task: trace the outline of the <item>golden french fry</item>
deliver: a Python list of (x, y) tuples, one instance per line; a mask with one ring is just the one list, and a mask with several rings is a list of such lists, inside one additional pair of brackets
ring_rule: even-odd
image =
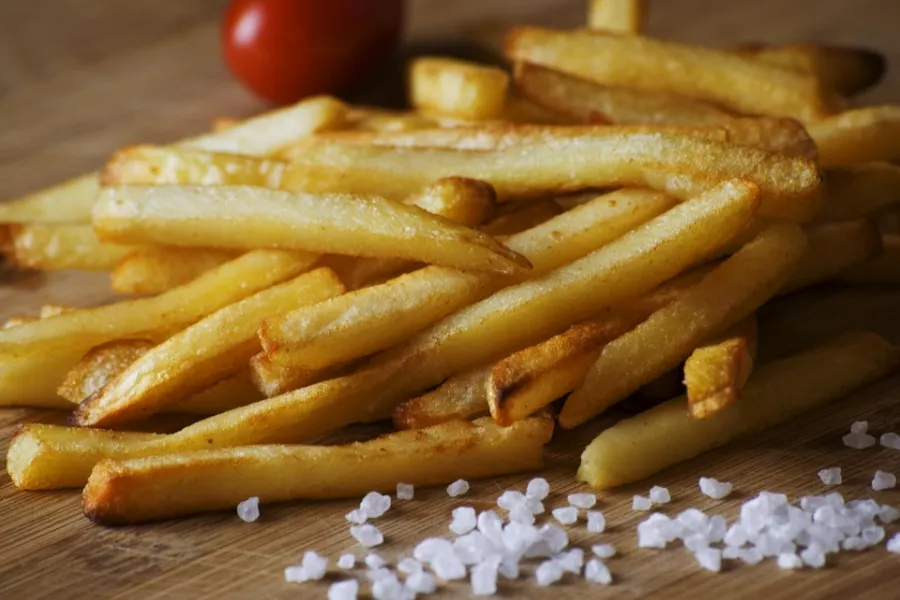
[(852, 269), (876, 258), (882, 251), (882, 239), (879, 230), (871, 221), (865, 220), (818, 224), (806, 227), (809, 241), (808, 251), (792, 275), (779, 292), (782, 295), (836, 278)]
[[(390, 347), (450, 313), (526, 277), (503, 278), (467, 273), (441, 267), (430, 267), (395, 278), (380, 285), (355, 291), (332, 301), (266, 319), (259, 333), (267, 355), (278, 363), (307, 369), (317, 369), (344, 362)], [(528, 258), (533, 266), (527, 277), (537, 277), (589, 253), (661, 213), (674, 204), (670, 198), (645, 190), (622, 190), (599, 198), (505, 240), (508, 247)]]
[(51, 304), (46, 304), (41, 306), (39, 313), (39, 316), (41, 319), (57, 315), (74, 310), (74, 308), (68, 306)]
[(332, 369), (312, 371), (279, 365), (267, 357), (264, 352), (260, 352), (252, 357), (249, 362), (250, 366), (250, 376), (254, 387), (266, 397), (273, 397), (326, 379), (341, 374), (347, 369), (343, 366)]
[(314, 303), (342, 293), (344, 288), (334, 273), (327, 269), (319, 269), (259, 292), (213, 313), (173, 336), (158, 346), (144, 353), (112, 381), (80, 404), (73, 414), (73, 422), (80, 426), (106, 427), (139, 420), (239, 372), (261, 348), (255, 331), (265, 316), (290, 310), (305, 303)]
[(843, 221), (874, 216), (882, 211), (896, 207), (900, 200), (900, 166), (888, 163), (865, 163), (854, 165), (828, 168), (824, 172), (826, 193), (823, 195), (822, 210), (817, 220), (824, 221)]
[(587, 26), (591, 29), (597, 29), (630, 34), (637, 34), (641, 33), (646, 16), (647, 8), (645, 0), (590, 0), (587, 19)]
[(509, 75), (504, 71), (497, 68), (455, 59), (435, 57), (418, 57), (411, 62), (408, 73), (409, 102), (414, 108), (466, 119), (490, 119), (500, 117), (506, 101), (509, 84)]
[(876, 161), (891, 161), (900, 159), (900, 106), (892, 105), (860, 108), (847, 111), (808, 125), (808, 131), (818, 147), (820, 164), (824, 166), (848, 165)]
[(242, 120), (225, 116), (212, 119), (210, 128), (213, 133), (219, 133), (236, 126), (240, 124)]
[(45, 224), (86, 224), (90, 222), (90, 215), (94, 200), (99, 190), (99, 181), (97, 172), (74, 178), (70, 180), (7, 202), (0, 203), (0, 223)]
[(900, 284), (900, 238), (896, 235), (886, 235), (882, 236), (883, 251), (881, 255), (867, 262), (857, 265), (841, 274), (838, 278), (839, 282), (857, 285), (893, 285)]
[(399, 429), (420, 429), (455, 420), (468, 420), (488, 414), (488, 408), (486, 392), (490, 367), (482, 367), (449, 378), (435, 390), (404, 402), (395, 409), (392, 416), (393, 423)]
[(358, 106), (348, 106), (343, 122), (344, 128), (361, 131), (405, 131), (419, 129), (432, 128), (441, 125), (440, 120), (428, 117), (413, 111), (402, 111), (390, 110), (378, 107)]
[(816, 77), (806, 73), (738, 56), (725, 51), (685, 45), (634, 35), (622, 35), (593, 31), (563, 31), (524, 26), (513, 28), (505, 40), (505, 54), (510, 60), (535, 63), (602, 84), (656, 92), (670, 92), (715, 103), (741, 113), (792, 117), (802, 121), (814, 121), (832, 113), (832, 108)]
[(673, 465), (744, 436), (751, 435), (842, 397), (863, 386), (896, 371), (900, 362), (897, 349), (876, 335), (868, 332), (855, 332), (806, 352), (758, 368), (744, 387), (741, 399), (706, 419), (694, 419), (685, 411), (683, 398), (674, 399), (606, 429), (587, 447), (582, 455), (578, 478), (597, 489), (605, 489), (640, 480)]
[(164, 408), (163, 412), (169, 413), (208, 416), (222, 413), (260, 400), (264, 397), (256, 387), (248, 370), (244, 370), (236, 375), (215, 384), (210, 387), (172, 405)]
[(190, 282), (205, 273), (239, 256), (239, 251), (204, 248), (182, 248), (162, 246), (152, 246), (128, 253), (111, 273), (111, 286), (115, 291), (125, 294), (158, 294)]
[(38, 320), (38, 317), (19, 315), (21, 316), (17, 316), (11, 317), (4, 322), (1, 329), (5, 329), (18, 326)]
[(552, 200), (528, 202), (514, 211), (494, 217), (482, 226), (481, 230), (493, 236), (506, 236), (516, 234), (541, 224), (556, 216), (562, 212), (561, 207)]
[(800, 262), (809, 245), (801, 227), (788, 222), (778, 222), (765, 229), (759, 236), (710, 272), (703, 280), (672, 303), (660, 309), (634, 329), (607, 345), (579, 388), (569, 396), (559, 417), (559, 424), (568, 429), (583, 423), (634, 392), (642, 385), (661, 375), (687, 358), (696, 347), (748, 315), (777, 292)]
[(433, 262), (459, 268), (510, 273), (529, 266), (526, 260), (507, 249), (487, 235), (437, 217), (421, 209), (371, 196), (358, 196), (338, 194), (316, 195), (242, 186), (214, 187), (189, 186), (135, 187), (104, 188), (94, 207), (94, 227), (102, 239), (113, 241), (134, 240), (171, 245), (235, 248), (280, 247), (317, 252), (331, 252), (355, 255), (396, 257)]
[(684, 380), (689, 411), (693, 418), (701, 419), (709, 417), (737, 400), (752, 371), (756, 359), (757, 341), (757, 325), (755, 317), (751, 316), (736, 324), (728, 331), (710, 342), (704, 344), (693, 351), (684, 363)]
[(72, 224), (10, 224), (8, 228), (8, 235), (3, 244), (2, 252), (9, 263), (23, 269), (55, 270), (68, 269), (92, 271), (111, 271), (119, 261), (129, 253), (135, 250), (136, 246), (100, 243), (90, 225)]

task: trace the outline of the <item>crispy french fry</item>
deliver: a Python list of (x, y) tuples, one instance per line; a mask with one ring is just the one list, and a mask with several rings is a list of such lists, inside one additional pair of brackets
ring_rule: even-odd
[(710, 342), (704, 344), (693, 351), (684, 363), (684, 378), (689, 411), (692, 417), (700, 419), (707, 418), (737, 400), (752, 371), (756, 359), (757, 341), (757, 325), (755, 317), (751, 316), (738, 323), (725, 333)]
[(239, 256), (240, 252), (231, 250), (200, 248), (183, 248), (160, 246), (153, 246), (129, 252), (111, 273), (111, 286), (115, 291), (125, 294), (158, 294), (190, 282), (205, 273)]
[(318, 269), (257, 293), (217, 311), (171, 337), (160, 345), (144, 353), (112, 381), (80, 404), (73, 415), (73, 423), (83, 426), (106, 427), (139, 420), (239, 372), (260, 349), (256, 331), (261, 321), (266, 315), (284, 312), (306, 303), (314, 303), (341, 293), (345, 290), (335, 274), (327, 269)]
[(562, 212), (561, 207), (552, 200), (530, 202), (509, 213), (499, 215), (483, 225), (481, 230), (493, 236), (506, 236), (516, 234), (541, 224), (556, 216)]
[(900, 106), (886, 105), (849, 110), (809, 125), (807, 129), (818, 147), (820, 164), (824, 166), (848, 165), (876, 161), (891, 161), (900, 159)]
[[(748, 315), (777, 292), (800, 262), (807, 249), (807, 239), (801, 227), (787, 222), (779, 222), (765, 229), (758, 237), (713, 270), (699, 283), (671, 304), (660, 309), (634, 329), (607, 345), (579, 388), (569, 396), (559, 417), (559, 424), (568, 429), (583, 423), (629, 395), (646, 383), (661, 375), (687, 358), (696, 347)], [(646, 348), (655, 348), (649, 354)]]
[(126, 187), (107, 188), (100, 193), (94, 209), (94, 226), (102, 240), (136, 240), (167, 245), (237, 248), (282, 247), (315, 252), (331, 252), (356, 255), (396, 257), (433, 262), (459, 268), (510, 273), (529, 266), (527, 261), (484, 234), (449, 222), (418, 208), (388, 201), (378, 197), (335, 194), (319, 195), (286, 192), (245, 186), (213, 187), (184, 186)]
[(761, 367), (751, 376), (742, 392), (742, 399), (705, 419), (694, 419), (684, 409), (684, 398), (677, 398), (606, 429), (582, 453), (578, 477), (596, 489), (605, 489), (640, 480), (673, 465), (735, 440), (758, 432), (838, 399), (863, 386), (896, 371), (900, 362), (897, 349), (876, 335), (868, 332), (855, 332), (806, 352)]
[(806, 227), (809, 241), (808, 251), (792, 275), (779, 292), (781, 296), (837, 277), (853, 268), (876, 258), (882, 251), (882, 239), (879, 230), (871, 221), (865, 220), (818, 224)]
[(881, 255), (863, 264), (857, 265), (841, 274), (838, 279), (840, 282), (858, 285), (893, 285), (900, 284), (900, 237), (893, 235), (884, 235), (882, 239), (883, 251)]
[(11, 317), (4, 322), (1, 329), (5, 329), (18, 326), (38, 320), (38, 317), (27, 316), (21, 315), (23, 316), (17, 316)]
[(408, 77), (409, 99), (410, 105), (417, 109), (436, 112), (454, 117), (466, 119), (491, 119), (500, 117), (506, 101), (509, 84), (509, 75), (502, 69), (455, 59), (435, 57), (421, 57), (413, 60), (409, 67)]
[(455, 175), (484, 180), (494, 186), (500, 201), (595, 188), (635, 185), (654, 188), (683, 199), (693, 197), (725, 180), (739, 178), (754, 182), (761, 188), (762, 216), (808, 221), (818, 214), (820, 199), (820, 178), (815, 164), (803, 158), (775, 155), (756, 149), (700, 139), (693, 135), (622, 126), (606, 128), (606, 133), (534, 146), (479, 152), (464, 152), (439, 149), (368, 147), (340, 144), (319, 144), (292, 163), (285, 176), (285, 188), (318, 192), (376, 193), (389, 198), (401, 197), (429, 182), (444, 176)]
[(643, 91), (664, 91), (712, 102), (741, 113), (792, 117), (802, 121), (814, 121), (832, 113), (832, 108), (816, 77), (806, 73), (738, 56), (728, 52), (686, 45), (633, 35), (620, 35), (595, 31), (563, 31), (524, 26), (511, 29), (505, 41), (505, 53), (510, 60), (535, 63), (602, 84), (631, 88)]
[(99, 186), (98, 174), (94, 173), (74, 178), (46, 189), (0, 204), (0, 223), (45, 224), (86, 224), (90, 222), (90, 214)]
[(261, 352), (250, 358), (250, 376), (256, 389), (266, 397), (273, 397), (326, 379), (341, 374), (346, 369), (342, 366), (334, 369), (311, 371), (279, 365), (267, 357), (265, 353)]
[(491, 366), (476, 369), (451, 377), (434, 390), (400, 404), (393, 413), (392, 418), (394, 425), (399, 429), (420, 429), (455, 420), (468, 420), (486, 415), (488, 411), (486, 389)]
[(361, 106), (352, 106), (347, 109), (344, 119), (344, 127), (349, 129), (363, 131), (406, 131), (418, 129), (431, 128), (442, 125), (438, 119), (431, 118), (413, 111), (399, 111), (380, 108)]
[[(365, 288), (328, 302), (266, 319), (259, 333), (267, 355), (281, 364), (308, 369), (317, 369), (354, 359), (391, 346), (458, 309), (526, 277), (505, 278), (467, 273), (441, 267), (430, 267), (398, 277), (381, 285)], [(526, 276), (537, 277), (583, 256), (672, 207), (672, 200), (660, 194), (644, 190), (621, 190), (597, 199), (505, 240), (507, 246), (528, 258), (534, 267)]]
[(21, 269), (55, 270), (66, 269), (93, 271), (111, 271), (119, 261), (129, 253), (135, 250), (136, 246), (100, 243), (90, 225), (70, 224), (10, 224), (8, 228), (8, 239), (4, 241), (2, 252), (9, 263)]
[(646, 17), (647, 9), (645, 0), (590, 0), (588, 9), (587, 24), (590, 29), (597, 29), (630, 34), (640, 34)]
[(821, 212), (817, 220), (824, 221), (843, 221), (873, 216), (900, 203), (900, 166), (888, 163), (866, 163), (841, 167), (833, 167), (825, 170), (824, 175), (826, 183)]

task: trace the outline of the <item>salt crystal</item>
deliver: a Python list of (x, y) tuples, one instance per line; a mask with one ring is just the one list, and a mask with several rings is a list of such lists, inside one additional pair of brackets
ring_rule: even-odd
[(352, 569), (355, 565), (356, 559), (354, 555), (349, 553), (345, 553), (340, 556), (337, 562), (337, 566), (342, 569)]
[(368, 514), (362, 509), (358, 508), (351, 511), (345, 515), (345, 519), (350, 522), (357, 525), (361, 525), (365, 523), (368, 518)]
[(462, 579), (466, 577), (466, 567), (455, 554), (451, 553), (450, 554), (442, 553), (431, 562), (431, 568), (438, 577), (446, 581), (458, 579)]
[(644, 511), (649, 510), (652, 506), (652, 502), (649, 498), (638, 495), (633, 496), (632, 509), (636, 511)]
[(383, 534), (374, 525), (368, 524), (350, 527), (350, 533), (362, 546), (371, 547), (379, 545), (384, 541)]
[(503, 520), (495, 511), (489, 510), (480, 512), (477, 518), (477, 529), (496, 546), (501, 546), (503, 542)]
[(695, 532), (701, 532), (705, 533), (708, 529), (709, 525), (709, 517), (701, 510), (694, 508), (690, 508), (677, 514), (676, 521), (688, 530)]
[(552, 552), (557, 553), (561, 552), (569, 543), (568, 535), (563, 529), (551, 524), (545, 524), (538, 530), (538, 534), (541, 540), (546, 541)]
[(669, 540), (663, 532), (661, 523), (648, 519), (638, 524), (637, 530), (638, 532), (638, 547), (643, 548), (665, 548)]
[(426, 538), (417, 545), (414, 550), (414, 558), (419, 561), (429, 563), (441, 555), (448, 554), (453, 554), (453, 546), (448, 540), (441, 538)]
[(549, 560), (541, 563), (537, 568), (535, 572), (535, 578), (538, 585), (544, 587), (551, 585), (560, 580), (563, 576), (564, 572), (561, 566), (555, 561)]
[(473, 531), (457, 538), (453, 543), (453, 550), (457, 557), (466, 565), (476, 564), (489, 556), (497, 553), (497, 551), (492, 543), (479, 531)]
[(356, 600), (359, 589), (359, 584), (355, 579), (351, 579), (334, 583), (328, 588), (327, 597), (328, 600)]
[(516, 522), (512, 522), (503, 527), (502, 538), (503, 547), (509, 552), (517, 556), (521, 556), (527, 552), (541, 540), (539, 530), (533, 526)]
[(475, 529), (477, 525), (477, 519), (475, 509), (471, 507), (459, 507), (452, 510), (452, 521), (449, 526), (449, 530), (458, 535), (463, 535)]
[(782, 553), (778, 555), (777, 562), (779, 568), (789, 570), (802, 568), (803, 562), (800, 557), (793, 553)]
[(746, 564), (753, 565), (757, 564), (762, 561), (764, 557), (758, 549), (754, 547), (750, 547), (741, 550), (740, 559)]
[(391, 577), (384, 577), (377, 580), (372, 584), (371, 593), (372, 597), (376, 600), (404, 600), (408, 595), (400, 582), (395, 575)]
[(260, 517), (259, 504), (259, 497), (252, 497), (237, 504), (237, 513), (240, 519), (245, 522), (254, 522)]
[(879, 441), (880, 445), (887, 448), (896, 450), (900, 450), (900, 435), (893, 432), (888, 432), (890, 433), (885, 433), (880, 436)]
[(578, 509), (573, 506), (554, 509), (552, 512), (553, 517), (562, 525), (572, 525), (577, 521), (578, 515)]
[(813, 513), (818, 508), (827, 504), (824, 496), (805, 496), (800, 499), (800, 505), (802, 510), (809, 513)]
[(396, 579), (396, 575), (387, 567), (380, 567), (376, 568), (370, 569), (366, 571), (366, 577), (369, 581), (374, 582), (384, 579)]
[(468, 481), (461, 479), (459, 479), (448, 485), (447, 490), (448, 495), (452, 497), (457, 497), (466, 494), (469, 490), (470, 487)]
[(595, 558), (588, 561), (584, 571), (584, 576), (587, 581), (604, 585), (609, 585), (612, 581), (612, 577), (608, 567), (600, 560)]
[(884, 539), (885, 535), (884, 528), (877, 526), (870, 526), (862, 529), (860, 536), (867, 545), (871, 546), (879, 543)]
[(524, 503), (514, 505), (509, 511), (509, 521), (530, 525), (534, 525), (535, 520), (534, 514), (525, 503)]
[(376, 553), (370, 553), (366, 555), (364, 560), (365, 564), (371, 569), (377, 569), (383, 567), (387, 564), (385, 560), (380, 556)]
[(491, 595), (495, 594), (497, 590), (497, 584), (498, 572), (501, 560), (500, 555), (496, 555), (487, 558), (477, 564), (472, 568), (470, 580), (472, 589), (472, 594), (476, 596)]
[(896, 553), (900, 554), (900, 533), (897, 533), (887, 542), (886, 547), (887, 550), (892, 553)]
[(497, 504), (499, 507), (508, 511), (517, 506), (525, 504), (528, 498), (520, 492), (513, 490), (506, 490), (498, 497)]
[(714, 572), (719, 572), (721, 569), (721, 551), (714, 548), (700, 548), (695, 553), (695, 557), (699, 565), (705, 569)]
[(885, 524), (888, 524), (893, 522), (900, 518), (900, 511), (893, 507), (888, 505), (882, 505), (879, 510), (878, 517), (881, 522)]
[(507, 579), (513, 580), (518, 578), (519, 574), (519, 565), (518, 560), (515, 556), (509, 555), (505, 555), (501, 560), (498, 571), (500, 575)]
[(823, 549), (817, 544), (812, 544), (800, 553), (800, 557), (807, 566), (817, 569), (824, 567), (826, 560), (826, 556)]
[(854, 433), (850, 432), (842, 437), (843, 444), (848, 447), (859, 450), (870, 448), (875, 445), (876, 440), (873, 436), (863, 433)]
[(408, 557), (403, 559), (398, 563), (397, 568), (399, 572), (409, 575), (423, 571), (422, 563), (414, 558)]
[(434, 577), (429, 573), (422, 571), (418, 571), (410, 574), (405, 581), (405, 587), (416, 594), (431, 594), (435, 592), (437, 588), (437, 585)]
[(727, 546), (722, 549), (722, 559), (736, 559), (740, 557), (742, 550), (739, 546)]
[(720, 482), (713, 478), (700, 477), (699, 486), (702, 493), (707, 496), (713, 499), (718, 500), (725, 498), (732, 492), (732, 483)]
[(568, 494), (568, 501), (571, 506), (583, 509), (591, 509), (596, 503), (596, 495), (589, 493)]
[(524, 505), (529, 511), (536, 515), (541, 514), (545, 512), (545, 508), (543, 504), (539, 499), (532, 497), (526, 495), (526, 499)]
[(740, 547), (744, 545), (748, 540), (748, 533), (740, 523), (734, 523), (728, 530), (725, 535), (724, 540), (725, 544), (729, 546)]
[(832, 492), (824, 496), (825, 500), (828, 505), (838, 509), (844, 506), (845, 502), (841, 494), (837, 492)]
[(396, 496), (398, 500), (410, 500), (414, 498), (414, 486), (411, 484), (402, 483), (398, 483), (396, 487)]
[(692, 534), (685, 537), (683, 541), (685, 547), (690, 551), (694, 553), (709, 547), (710, 541), (707, 537), (700, 534)]
[(606, 522), (604, 514), (600, 511), (589, 511), (586, 513), (587, 523), (587, 530), (591, 533), (601, 533), (605, 530)]
[(655, 504), (662, 504), (667, 503), (671, 500), (671, 496), (668, 489), (664, 487), (658, 486), (653, 486), (649, 492), (649, 497), (651, 501)]
[(862, 550), (868, 546), (861, 537), (857, 536), (850, 536), (843, 540), (841, 544), (842, 548), (846, 551), (857, 551)]
[(369, 518), (378, 518), (387, 512), (391, 505), (391, 496), (382, 494), (373, 491), (368, 493), (363, 499), (360, 504), (360, 510), (364, 511)]
[(818, 476), (823, 484), (828, 486), (835, 485), (840, 485), (842, 482), (842, 473), (840, 467), (835, 467), (833, 468), (823, 469), (818, 472)]
[(596, 544), (591, 547), (592, 552), (599, 558), (604, 559), (610, 558), (616, 555), (616, 550), (612, 545), (608, 543), (602, 544)]
[(550, 489), (549, 483), (543, 478), (535, 478), (530, 481), (526, 489), (526, 496), (538, 500), (543, 500), (548, 496)]
[(896, 485), (896, 476), (891, 473), (877, 470), (872, 481), (872, 489), (878, 491), (894, 488)]
[(327, 571), (328, 559), (313, 551), (306, 551), (299, 566), (290, 566), (285, 569), (285, 580), (289, 582), (302, 582), (322, 579)]
[(856, 421), (851, 424), (850, 429), (850, 433), (861, 434), (866, 434), (868, 431), (868, 421)]
[(727, 532), (727, 523), (724, 517), (720, 515), (716, 515), (710, 518), (707, 531), (707, 535), (711, 543), (717, 543), (723, 541), (724, 538)]
[(584, 563), (584, 551), (579, 548), (573, 548), (568, 551), (561, 553), (554, 558), (560, 565), (564, 571), (575, 574), (579, 574)]

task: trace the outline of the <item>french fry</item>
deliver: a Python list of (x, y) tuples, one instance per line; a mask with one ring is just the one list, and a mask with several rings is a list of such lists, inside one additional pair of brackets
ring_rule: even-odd
[(590, 0), (587, 19), (587, 26), (591, 29), (597, 29), (630, 34), (638, 34), (642, 31), (647, 12), (645, 0)]
[(1, 329), (5, 329), (21, 325), (35, 321), (39, 318), (38, 317), (26, 316), (23, 315), (11, 317), (4, 322)]
[(123, 294), (158, 294), (190, 282), (205, 273), (239, 256), (239, 251), (203, 248), (182, 248), (162, 246), (151, 246), (130, 252), (120, 261), (111, 274), (111, 285), (114, 290)]
[(534, 63), (602, 84), (654, 92), (670, 92), (718, 104), (740, 113), (792, 117), (802, 121), (813, 121), (831, 114), (833, 110), (816, 77), (806, 73), (742, 57), (723, 51), (685, 45), (633, 35), (620, 35), (595, 31), (563, 31), (524, 26), (512, 29), (505, 39), (505, 54), (510, 60)]
[(900, 284), (900, 238), (896, 235), (884, 235), (882, 239), (883, 251), (881, 255), (867, 262), (855, 266), (852, 270), (848, 270), (839, 276), (838, 280), (843, 283), (858, 285), (895, 285)]
[(802, 43), (781, 45), (742, 44), (735, 51), (740, 55), (790, 68), (807, 71), (816, 75), (825, 87), (845, 96), (851, 96), (877, 84), (882, 78), (886, 70), (886, 61), (884, 56), (877, 52), (864, 48), (819, 44)]
[(574, 124), (579, 122), (564, 114), (553, 111), (521, 96), (513, 95), (507, 98), (503, 111), (502, 118), (506, 122), (521, 124), (554, 124), (559, 125)]
[(806, 227), (809, 243), (808, 251), (790, 278), (779, 291), (779, 295), (787, 294), (837, 277), (855, 267), (877, 258), (882, 253), (882, 239), (879, 230), (871, 221), (865, 220), (818, 224)]
[(326, 379), (343, 373), (346, 369), (342, 366), (332, 369), (312, 371), (283, 366), (279, 365), (267, 357), (263, 351), (252, 357), (249, 362), (250, 366), (250, 376), (254, 387), (266, 397), (273, 397)]
[(234, 248), (279, 247), (301, 250), (369, 256), (399, 257), (461, 268), (509, 273), (529, 266), (526, 260), (507, 249), (485, 234), (457, 225), (414, 207), (388, 201), (375, 196), (358, 196), (338, 194), (316, 195), (242, 186), (216, 187), (187, 186), (137, 187), (105, 188), (99, 195), (94, 210), (94, 227), (101, 239), (112, 241), (133, 240), (170, 245)]
[(741, 400), (730, 405), (706, 419), (694, 419), (685, 411), (683, 398), (674, 399), (606, 429), (587, 447), (582, 455), (578, 478), (596, 489), (605, 489), (640, 480), (664, 469), (739, 438), (748, 436), (838, 399), (863, 386), (895, 372), (900, 364), (897, 349), (876, 335), (868, 332), (855, 332), (808, 351), (758, 368), (744, 387)]
[(822, 210), (817, 220), (824, 221), (844, 221), (874, 216), (883, 211), (897, 206), (900, 201), (900, 166), (888, 163), (866, 163), (862, 164), (828, 168), (824, 172), (826, 192), (823, 197)]
[(68, 269), (91, 271), (111, 271), (124, 256), (137, 248), (133, 246), (101, 243), (97, 238), (90, 225), (70, 224), (10, 224), (8, 228), (8, 239), (4, 241), (2, 252), (9, 263), (21, 269), (55, 270)]
[(455, 420), (468, 420), (488, 414), (486, 388), (491, 367), (481, 367), (449, 378), (436, 389), (402, 403), (393, 411), (392, 420), (397, 429), (420, 429)]
[(560, 426), (569, 429), (583, 423), (634, 392), (642, 385), (661, 375), (687, 358), (696, 347), (748, 315), (777, 292), (800, 262), (807, 248), (806, 236), (798, 225), (780, 221), (768, 227), (755, 239), (714, 269), (699, 283), (668, 306), (661, 308), (634, 329), (607, 345), (579, 388), (569, 396), (559, 417)]
[(684, 363), (684, 378), (689, 411), (692, 417), (699, 419), (707, 418), (738, 400), (739, 396), (751, 373), (756, 360), (757, 340), (757, 325), (755, 317), (751, 316), (738, 323), (724, 334), (710, 342), (704, 344), (693, 351)]
[(516, 234), (541, 224), (556, 216), (562, 212), (561, 207), (552, 200), (530, 202), (511, 212), (495, 217), (481, 227), (481, 230), (493, 236), (506, 236)]
[(500, 117), (506, 101), (509, 84), (509, 74), (497, 68), (455, 59), (435, 57), (418, 57), (411, 62), (408, 73), (409, 103), (414, 108), (466, 119), (491, 119)]
[(524, 421), (511, 428), (500, 428), (487, 419), (475, 423), (453, 422), (422, 430), (394, 433), (371, 441), (339, 446), (266, 446), (255, 448), (241, 448), (121, 461), (102, 461), (94, 468), (83, 494), (85, 514), (94, 521), (105, 524), (142, 522), (214, 510), (231, 509), (251, 492), (265, 503), (299, 499), (355, 497), (372, 490), (390, 491), (401, 481), (420, 486), (444, 484), (460, 478), (472, 479), (538, 469), (543, 463), (542, 448), (550, 439), (553, 427), (551, 420), (538, 418)]
[[(450, 313), (507, 285), (523, 280), (525, 276), (503, 278), (467, 273), (441, 267), (430, 267), (395, 278), (380, 285), (357, 290), (338, 299), (266, 319), (259, 333), (267, 355), (278, 363), (308, 369), (317, 369), (344, 362), (390, 347)], [(534, 267), (526, 276), (537, 277), (583, 256), (672, 207), (672, 200), (660, 194), (644, 190), (622, 190), (599, 198), (506, 240), (507, 247), (528, 258)]]
[(883, 106), (860, 108), (847, 111), (808, 125), (808, 131), (818, 148), (821, 166), (836, 166), (877, 161), (891, 161), (900, 159), (900, 106), (886, 105)]
[(83, 426), (103, 427), (136, 421), (239, 372), (260, 349), (256, 331), (261, 321), (266, 315), (284, 312), (306, 303), (314, 303), (342, 293), (344, 289), (334, 273), (326, 269), (319, 269), (257, 293), (213, 313), (143, 354), (112, 381), (80, 404), (73, 414), (73, 423)]
[(78, 177), (31, 194), (0, 204), (0, 223), (43, 224), (86, 224), (90, 222), (90, 215), (94, 200), (99, 190), (98, 174), (93, 173)]
[(725, 180), (739, 178), (755, 182), (761, 190), (762, 216), (808, 221), (817, 215), (820, 203), (820, 176), (814, 163), (803, 158), (775, 155), (756, 149), (699, 139), (692, 135), (630, 127), (608, 127), (605, 133), (534, 146), (481, 152), (464, 152), (439, 149), (368, 147), (340, 144), (317, 145), (291, 163), (283, 183), (286, 188), (317, 192), (374, 193), (390, 198), (402, 197), (438, 178), (455, 175), (486, 181), (494, 187), (501, 201), (596, 188), (623, 186), (642, 186), (660, 190), (682, 199), (691, 198)]
[(219, 133), (236, 126), (242, 123), (240, 119), (229, 117), (218, 117), (211, 120), (210, 128), (213, 133)]
[(418, 129), (432, 128), (440, 125), (440, 121), (413, 111), (399, 111), (380, 108), (361, 106), (352, 106), (347, 108), (346, 114), (344, 118), (343, 128), (361, 131), (406, 131)]

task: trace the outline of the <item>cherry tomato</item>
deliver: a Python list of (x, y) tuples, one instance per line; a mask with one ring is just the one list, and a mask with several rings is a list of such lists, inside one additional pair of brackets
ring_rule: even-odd
[(263, 98), (279, 104), (291, 103), (307, 95), (341, 92), (358, 83), (390, 57), (400, 37), (403, 21), (403, 0), (235, 0), (230, 4), (222, 25), (222, 43), (225, 60), (233, 73), (253, 92)]

